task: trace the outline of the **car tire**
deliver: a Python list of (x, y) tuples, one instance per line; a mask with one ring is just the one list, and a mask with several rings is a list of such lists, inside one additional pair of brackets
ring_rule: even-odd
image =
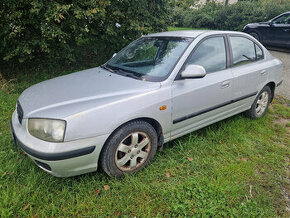
[(256, 39), (256, 40), (260, 42), (260, 37), (258, 33), (254, 32), (250, 32), (249, 35), (250, 35)]
[(270, 103), (272, 96), (271, 89), (267, 86), (265, 86), (260, 92), (257, 96), (254, 102), (249, 110), (245, 111), (245, 115), (250, 118), (255, 119), (257, 119), (263, 116), (266, 112)]
[(134, 173), (139, 171), (150, 163), (155, 155), (157, 150), (158, 140), (157, 134), (154, 128), (148, 123), (144, 121), (140, 120), (136, 120), (126, 124), (121, 127), (114, 132), (109, 138), (105, 144), (102, 150), (100, 158), (100, 164), (105, 173), (106, 173), (111, 177), (120, 177), (125, 174)]

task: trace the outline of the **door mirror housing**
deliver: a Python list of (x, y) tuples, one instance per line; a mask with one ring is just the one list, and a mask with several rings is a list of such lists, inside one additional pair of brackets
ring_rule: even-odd
[(206, 71), (203, 66), (197, 65), (188, 65), (185, 69), (181, 74), (181, 78), (201, 78), (205, 76), (206, 75)]

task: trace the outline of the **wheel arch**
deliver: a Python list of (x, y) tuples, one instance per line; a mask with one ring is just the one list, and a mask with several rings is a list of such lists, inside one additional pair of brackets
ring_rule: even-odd
[(250, 29), (248, 32), (249, 35), (251, 35), (251, 33), (254, 33), (258, 35), (259, 39), (259, 40), (256, 41), (260, 41), (258, 42), (262, 43), (263, 39), (260, 33), (257, 29)]
[[(143, 121), (149, 123), (155, 130), (157, 134), (158, 140), (158, 150), (160, 150), (160, 152), (163, 148), (164, 139), (162, 127), (160, 123), (155, 119), (148, 117), (142, 117), (138, 118), (135, 118), (128, 121), (120, 125), (112, 131), (108, 138), (106, 140), (104, 144), (105, 145), (110, 138), (114, 133), (125, 125), (131, 122), (138, 121)], [(103, 148), (102, 149), (103, 151)]]
[(270, 102), (272, 102), (274, 97), (276, 84), (275, 84), (273, 81), (268, 83), (264, 86), (268, 86), (270, 88), (271, 92), (271, 97)]

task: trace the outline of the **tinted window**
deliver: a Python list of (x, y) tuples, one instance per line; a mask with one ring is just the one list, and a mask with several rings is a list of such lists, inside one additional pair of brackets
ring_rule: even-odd
[(250, 63), (256, 60), (256, 56), (255, 51), (254, 42), (246, 38), (242, 37), (230, 37), (230, 41), (232, 49), (233, 57), (233, 65), (235, 66), (239, 66), (245, 64)]
[(278, 18), (273, 21), (274, 24), (290, 24), (290, 14), (286, 14)]
[(263, 53), (260, 47), (255, 44), (256, 50), (256, 60), (260, 60), (263, 59)]
[(212, 38), (206, 39), (206, 40), (202, 42), (190, 57), (187, 63), (187, 65), (193, 64), (196, 65), (200, 65), (204, 67), (207, 73), (215, 72), (221, 70), (226, 69), (226, 54), (224, 37), (214, 37)]

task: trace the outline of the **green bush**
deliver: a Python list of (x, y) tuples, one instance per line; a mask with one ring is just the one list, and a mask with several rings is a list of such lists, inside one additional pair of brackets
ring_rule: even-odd
[(0, 5), (0, 61), (15, 64), (21, 62), (34, 64), (38, 61), (66, 62), (71, 63), (91, 60), (95, 60), (101, 62), (107, 59), (113, 52), (117, 51), (126, 44), (142, 35), (150, 32), (166, 30), (167, 26), (168, 9), (166, 0), (122, 0), (118, 1), (98, 0), (89, 0), (85, 1), (77, 0), (60, 1), (28, 0), (1, 0)]
[(197, 9), (190, 9), (184, 10), (183, 15), (183, 22), (180, 22), (183, 26), (195, 28), (206, 28), (211, 29), (230, 30), (241, 31), (244, 26), (249, 23), (267, 21), (280, 14), (290, 10), (290, 0), (280, 0), (282, 1), (274, 0), (258, 0), (256, 1), (240, 1), (235, 4), (225, 6), (221, 4), (213, 2), (208, 2), (203, 6)]

